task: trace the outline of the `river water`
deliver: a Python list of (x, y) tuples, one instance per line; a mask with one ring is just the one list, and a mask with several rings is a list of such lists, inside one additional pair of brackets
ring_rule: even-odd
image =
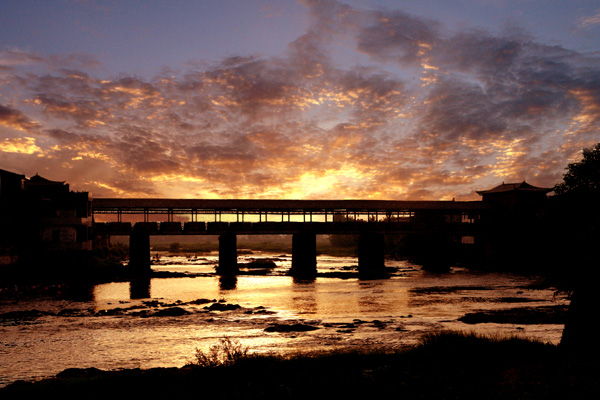
[[(34, 380), (52, 376), (68, 368), (96, 367), (101, 369), (179, 367), (193, 360), (195, 349), (205, 350), (226, 337), (237, 340), (251, 352), (279, 352), (306, 351), (348, 346), (402, 346), (416, 344), (423, 333), (446, 329), (453, 329), (496, 335), (515, 335), (557, 344), (564, 328), (559, 324), (503, 324), (493, 323), (467, 324), (457, 320), (466, 313), (520, 307), (542, 307), (569, 304), (565, 296), (557, 296), (554, 289), (536, 285), (538, 279), (505, 273), (488, 273), (456, 268), (447, 273), (429, 273), (406, 261), (387, 260), (386, 264), (392, 273), (389, 279), (362, 281), (355, 276), (357, 259), (348, 257), (317, 256), (319, 276), (312, 282), (298, 282), (286, 274), (292, 261), (289, 254), (254, 253), (238, 257), (240, 263), (267, 259), (275, 261), (276, 267), (271, 269), (242, 269), (242, 274), (232, 281), (224, 281), (213, 274), (218, 256), (212, 253), (193, 257), (164, 254), (153, 266), (154, 271), (182, 272), (188, 276), (157, 278), (138, 283), (118, 282), (97, 285), (74, 292), (53, 288), (45, 295), (30, 297), (0, 296), (0, 388), (16, 380)], [(280, 331), (276, 327), (292, 324), (314, 328), (306, 331)]]

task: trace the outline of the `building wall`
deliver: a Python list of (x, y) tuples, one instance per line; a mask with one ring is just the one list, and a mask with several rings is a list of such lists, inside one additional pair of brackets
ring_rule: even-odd
[(66, 183), (50, 181), (36, 175), (35, 179), (28, 179), (23, 176), (0, 169), (0, 265), (11, 265), (27, 257), (50, 253), (91, 251), (92, 247), (92, 233), (91, 196), (86, 192), (72, 192)]

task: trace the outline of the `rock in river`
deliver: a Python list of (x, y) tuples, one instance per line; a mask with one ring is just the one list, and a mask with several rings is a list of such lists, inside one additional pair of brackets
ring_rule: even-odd
[(321, 328), (304, 324), (297, 323), (295, 324), (280, 324), (272, 325), (264, 329), (265, 332), (303, 332), (317, 330)]

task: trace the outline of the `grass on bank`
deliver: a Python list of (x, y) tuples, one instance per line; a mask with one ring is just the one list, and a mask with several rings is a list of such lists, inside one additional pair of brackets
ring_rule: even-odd
[(453, 332), (443, 332), (425, 336), (420, 344), (412, 348), (397, 350), (360, 348), (287, 355), (257, 355), (249, 352), (237, 342), (224, 339), (192, 364), (182, 368), (164, 368), (127, 370), (110, 372), (93, 369), (64, 371), (57, 378), (35, 383), (16, 383), (0, 391), (0, 399), (47, 397), (99, 399), (132, 398), (155, 399), (162, 398), (195, 399), (200, 398), (225, 399), (304, 399), (317, 397), (349, 399), (376, 398), (382, 396), (404, 399), (582, 399), (600, 398), (600, 369), (595, 359), (586, 360), (565, 355), (557, 346), (516, 338), (500, 339)]

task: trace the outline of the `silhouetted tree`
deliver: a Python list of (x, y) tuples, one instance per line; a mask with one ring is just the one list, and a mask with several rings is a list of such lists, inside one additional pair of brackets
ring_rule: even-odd
[(562, 260), (565, 278), (572, 279), (572, 294), (570, 307), (561, 342), (562, 347), (582, 354), (597, 355), (600, 351), (600, 344), (597, 339), (595, 323), (600, 307), (600, 300), (596, 293), (599, 282), (600, 258), (597, 249), (600, 237), (600, 142), (592, 148), (583, 149), (581, 161), (568, 164), (562, 182), (555, 186), (554, 212), (559, 230), (557, 236), (563, 249)]
[(570, 194), (578, 194), (587, 195), (600, 193), (600, 142), (592, 148), (584, 149), (582, 159), (578, 162), (568, 164), (567, 171), (563, 177), (563, 182), (555, 185), (554, 190), (557, 195)]

